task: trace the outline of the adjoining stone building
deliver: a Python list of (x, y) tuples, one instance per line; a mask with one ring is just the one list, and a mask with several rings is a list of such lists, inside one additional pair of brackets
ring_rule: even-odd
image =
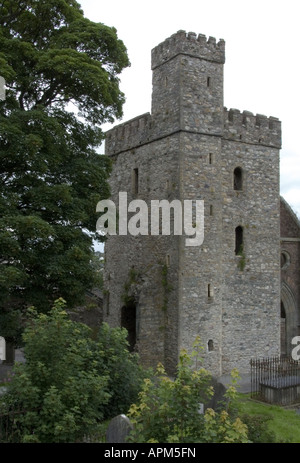
[[(204, 200), (204, 242), (198, 246), (187, 246), (185, 235), (123, 235), (109, 236), (105, 246), (106, 261), (103, 318), (112, 326), (123, 326), (128, 329), (130, 343), (147, 366), (162, 362), (170, 373), (174, 372), (181, 347), (191, 351), (194, 340), (199, 336), (204, 346), (204, 365), (216, 376), (227, 374), (236, 366), (242, 374), (249, 371), (249, 359), (280, 354), (282, 332), (295, 333), (294, 326), (298, 322), (296, 306), (299, 302), (299, 290), (286, 279), (283, 288), (284, 297), (281, 313), (280, 238), (283, 234), (285, 257), (295, 252), (289, 248), (298, 241), (286, 241), (290, 232), (280, 230), (279, 154), (281, 146), (281, 124), (278, 119), (232, 109), (228, 110), (223, 106), (223, 68), (225, 60), (225, 41), (179, 31), (152, 50), (153, 91), (151, 112), (117, 126), (106, 134), (106, 154), (114, 160), (111, 181), (111, 198), (117, 206), (120, 192), (127, 192), (127, 202), (142, 198), (151, 207), (151, 201)], [(295, 293), (293, 309), (288, 287)], [(283, 343), (288, 344), (287, 334)], [(128, 211), (128, 220), (133, 215)]]
[(300, 221), (286, 201), (281, 197), (280, 211), (281, 221), (281, 287), (281, 354), (291, 355), (291, 351), (296, 346), (291, 343), (293, 338), (300, 335), (300, 244)]

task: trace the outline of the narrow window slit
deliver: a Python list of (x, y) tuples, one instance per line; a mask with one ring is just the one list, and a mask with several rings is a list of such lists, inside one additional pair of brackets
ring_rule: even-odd
[(214, 350), (214, 344), (213, 340), (210, 339), (208, 342), (208, 351), (210, 352)]
[(242, 170), (240, 167), (236, 167), (234, 171), (234, 190), (239, 191), (241, 191), (243, 188), (243, 179)]
[(133, 171), (133, 184), (132, 191), (133, 189), (133, 194), (138, 194), (139, 190), (139, 175), (138, 168), (134, 168)]
[(243, 249), (243, 229), (241, 226), (237, 226), (235, 230), (235, 254), (238, 255), (242, 255)]

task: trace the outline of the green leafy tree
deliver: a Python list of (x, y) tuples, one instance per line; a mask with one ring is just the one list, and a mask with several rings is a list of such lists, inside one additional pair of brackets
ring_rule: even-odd
[(151, 375), (151, 370), (147, 370), (142, 367), (139, 362), (138, 354), (129, 352), (129, 344), (127, 340), (128, 332), (123, 328), (111, 328), (108, 324), (103, 323), (99, 331), (97, 342), (97, 355), (102, 356), (102, 373), (108, 376), (108, 389), (110, 393), (110, 399), (105, 407), (104, 414), (104, 418), (113, 417), (122, 413), (126, 414), (131, 404), (138, 400), (138, 395), (142, 387), (143, 380)]
[(69, 320), (64, 309), (65, 304), (63, 300), (58, 300), (48, 314), (39, 314), (33, 309), (29, 309), (30, 315), (24, 334), (26, 363), (17, 363), (14, 368), (14, 373), (8, 391), (0, 402), (0, 437), (9, 442), (37, 442), (44, 443), (75, 442), (82, 441), (84, 437), (96, 432), (99, 421), (103, 418), (105, 404), (108, 402), (110, 395), (107, 389), (108, 376), (100, 373), (104, 371), (101, 356), (95, 355), (95, 342), (90, 338), (91, 331), (86, 325)]
[(8, 391), (0, 401), (0, 442), (82, 442), (86, 437), (96, 439), (102, 428), (101, 421), (120, 413), (126, 413), (131, 403), (137, 399), (143, 380), (148, 373), (139, 365), (137, 355), (129, 352), (126, 329), (110, 328), (107, 324), (103, 324), (96, 340), (89, 327), (81, 323), (70, 321), (65, 310), (65, 300), (58, 299), (48, 314), (39, 313), (33, 308), (28, 309), (29, 315), (23, 335), (26, 362), (14, 365), (12, 378), (8, 386)]
[(95, 279), (93, 239), (101, 239), (96, 233), (96, 203), (109, 195), (107, 180), (111, 165), (106, 157), (98, 154), (97, 148), (104, 139), (100, 124), (121, 117), (124, 96), (119, 87), (119, 74), (129, 63), (125, 46), (117, 36), (115, 28), (87, 20), (76, 0), (0, 0), (0, 73), (5, 79), (7, 88), (5, 101), (0, 101), (0, 334), (6, 336), (1, 317), (8, 310), (34, 305), (38, 310), (50, 308), (55, 299), (63, 297), (70, 306), (81, 302), (85, 290), (93, 286)]

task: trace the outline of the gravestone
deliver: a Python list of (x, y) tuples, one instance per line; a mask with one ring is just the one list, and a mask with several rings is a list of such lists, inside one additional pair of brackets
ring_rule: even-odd
[(0, 335), (0, 359), (1, 361), (6, 360), (6, 343), (4, 337), (1, 337)]
[(5, 80), (1, 75), (0, 78), (0, 101), (4, 101), (6, 98), (5, 81)]
[(227, 400), (228, 400), (225, 395), (227, 389), (224, 384), (220, 382), (214, 377), (212, 377), (210, 382), (210, 386), (212, 386), (214, 391), (214, 393), (212, 397), (206, 402), (204, 407), (205, 409), (210, 408), (215, 409), (213, 410), (217, 411), (223, 408), (224, 404), (226, 404)]
[(106, 439), (107, 443), (126, 443), (126, 438), (130, 432), (134, 428), (128, 417), (123, 414), (121, 414), (112, 419), (109, 424), (106, 434)]

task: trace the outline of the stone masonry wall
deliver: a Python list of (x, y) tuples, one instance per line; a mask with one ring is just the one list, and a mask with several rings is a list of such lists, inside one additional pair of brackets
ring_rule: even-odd
[[(278, 256), (280, 252), (278, 239), (280, 219), (279, 208), (279, 158), (278, 149), (252, 144), (224, 140), (222, 150), (223, 216), (223, 287), (222, 336), (223, 340), (222, 355), (223, 370), (227, 371), (236, 366), (242, 371), (249, 365), (250, 358), (279, 355), (280, 326), (279, 321), (280, 268)], [(235, 255), (235, 228), (239, 226), (243, 227), (243, 251), (241, 256)], [(243, 176), (242, 191), (235, 191), (233, 187), (233, 171), (238, 166), (242, 168)]]
[[(119, 191), (128, 192), (128, 203), (136, 199), (143, 199), (148, 206), (149, 214), (149, 234), (145, 236), (110, 236), (105, 247), (106, 270), (105, 275), (106, 297), (109, 301), (104, 308), (104, 319), (114, 326), (120, 326), (121, 309), (124, 305), (125, 285), (130, 282), (129, 294), (133, 294), (137, 307), (137, 340), (136, 349), (139, 353), (144, 364), (155, 366), (159, 361), (167, 364), (171, 368), (176, 366), (178, 355), (177, 342), (178, 320), (178, 304), (177, 297), (178, 275), (178, 237), (158, 236), (151, 236), (150, 232), (151, 218), (151, 200), (172, 199), (178, 196), (178, 136), (168, 137), (121, 153), (114, 157), (114, 166), (111, 180), (112, 198), (117, 205)], [(137, 195), (132, 193), (132, 171), (138, 167), (139, 186)], [(130, 281), (130, 270), (134, 268), (135, 278)]]
[[(279, 354), (280, 333), (279, 160), (279, 151), (281, 144), (281, 125), (279, 119), (231, 109), (227, 110), (223, 105), (223, 66), (225, 59), (225, 41), (180, 31), (152, 50), (153, 89), (151, 114), (145, 114), (118, 126), (107, 133), (106, 152), (114, 161), (111, 179), (112, 198), (117, 204), (119, 191), (128, 192), (128, 200), (143, 199), (150, 209), (151, 200), (204, 200), (204, 242), (199, 246), (186, 247), (185, 236), (110, 236), (105, 247), (106, 255), (104, 319), (113, 325), (120, 325), (122, 308), (129, 296), (136, 306), (137, 349), (144, 364), (155, 366), (161, 360), (170, 372), (174, 372), (180, 348), (191, 349), (195, 338), (199, 335), (204, 346), (205, 365), (217, 376), (229, 373), (235, 366), (242, 372), (247, 372), (250, 357)], [(239, 226), (243, 228), (243, 256), (235, 254), (235, 229)], [(238, 191), (234, 189), (233, 172), (238, 166), (242, 173), (242, 188)], [(132, 190), (134, 172), (138, 173), (138, 192)]]
[[(221, 156), (221, 138), (198, 134), (182, 133), (181, 156), (182, 167), (181, 184), (182, 188), (181, 197), (189, 199), (204, 199), (204, 240), (202, 246), (187, 247), (182, 243), (181, 251), (180, 270), (181, 279), (180, 286), (180, 346), (192, 350), (193, 343), (198, 335), (205, 349), (203, 353), (206, 367), (216, 375), (220, 375), (222, 370), (221, 360), (222, 342), (221, 335), (222, 331), (221, 320), (222, 298), (222, 216), (221, 189), (219, 160)], [(213, 350), (208, 351), (209, 340), (213, 342)]]
[(284, 339), (282, 348), (286, 353), (290, 353), (293, 347), (292, 342), (292, 337), (300, 335), (300, 279), (300, 223), (298, 218), (282, 197), (280, 203), (281, 225), (281, 302), (284, 316), (282, 320), (284, 328), (284, 332), (281, 337)]

